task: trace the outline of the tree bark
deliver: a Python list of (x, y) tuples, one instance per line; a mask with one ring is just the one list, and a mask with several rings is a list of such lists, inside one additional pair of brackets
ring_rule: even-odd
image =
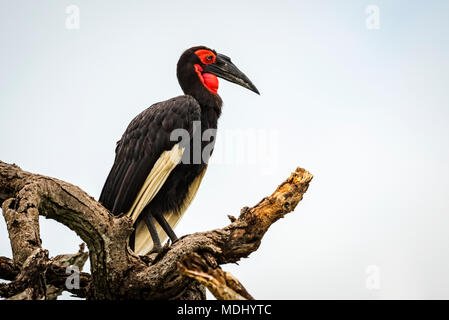
[[(77, 296), (92, 299), (205, 299), (205, 287), (210, 289), (217, 299), (253, 299), (240, 282), (230, 274), (222, 270), (219, 266), (247, 257), (258, 248), (265, 233), (271, 225), (286, 214), (294, 210), (308, 188), (312, 175), (300, 167), (270, 195), (251, 208), (243, 208), (238, 218), (230, 217), (232, 223), (223, 228), (184, 236), (172, 245), (166, 244), (161, 253), (144, 256), (138, 256), (129, 249), (128, 239), (133, 229), (131, 219), (125, 216), (115, 217), (99, 203), (79, 188), (61, 180), (23, 171), (18, 166), (0, 162), (0, 201), (8, 230), (14, 259), (0, 257), (0, 278), (12, 281), (8, 283), (0, 283), (0, 296), (11, 299), (55, 299), (64, 289)], [(39, 231), (39, 215), (58, 221), (77, 233), (87, 245), (88, 253), (81, 247), (79, 253), (49, 258), (47, 251), (42, 248)], [(65, 287), (67, 266), (76, 265), (81, 269), (89, 255), (92, 273), (80, 273), (80, 289), (69, 289)]]

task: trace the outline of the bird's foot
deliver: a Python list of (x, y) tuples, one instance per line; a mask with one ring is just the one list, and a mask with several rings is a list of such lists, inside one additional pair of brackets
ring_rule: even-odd
[(160, 244), (158, 245), (153, 245), (153, 247), (149, 253), (146, 255), (150, 255), (155, 253), (160, 254), (158, 253), (162, 252), (163, 249), (161, 245)]

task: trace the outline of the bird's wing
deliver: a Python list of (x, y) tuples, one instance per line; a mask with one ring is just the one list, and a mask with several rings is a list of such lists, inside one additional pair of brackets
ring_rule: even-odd
[(127, 214), (129, 216), (133, 219), (134, 223), (142, 211), (147, 206), (157, 193), (165, 182), (171, 172), (179, 163), (181, 161), (184, 150), (179, 144), (175, 144), (171, 150), (162, 152), (162, 153), (152, 168)]
[(171, 171), (179, 163), (182, 152), (177, 142), (169, 138), (174, 129), (186, 129), (192, 136), (193, 128), (193, 121), (200, 121), (200, 107), (197, 101), (191, 96), (180, 96), (154, 105), (139, 114), (130, 124), (117, 145), (115, 161), (98, 200), (115, 215), (130, 213), (135, 220), (143, 208), (153, 198), (165, 181)]
[[(172, 211), (164, 213), (164, 217), (170, 226), (174, 229), (181, 218), (195, 197), (204, 175), (206, 171), (207, 166), (201, 173), (198, 177), (197, 176), (189, 187), (188, 192), (184, 201), (181, 207), (178, 212)], [(145, 255), (152, 249), (153, 245), (153, 241), (145, 222), (142, 218), (137, 224), (135, 236), (134, 251), (139, 255)], [(167, 237), (166, 233), (163, 230), (159, 224), (155, 224), (156, 230), (160, 240), (162, 244)]]

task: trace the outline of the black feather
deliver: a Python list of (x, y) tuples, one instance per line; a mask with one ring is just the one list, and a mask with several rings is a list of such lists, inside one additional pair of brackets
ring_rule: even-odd
[(171, 149), (178, 142), (170, 140), (170, 135), (173, 130), (182, 128), (192, 133), (192, 122), (201, 120), (201, 106), (192, 96), (184, 95), (162, 102), (153, 105), (133, 119), (117, 145), (115, 161), (101, 193), (99, 201), (114, 214), (117, 215), (128, 211), (154, 164), (163, 152)]

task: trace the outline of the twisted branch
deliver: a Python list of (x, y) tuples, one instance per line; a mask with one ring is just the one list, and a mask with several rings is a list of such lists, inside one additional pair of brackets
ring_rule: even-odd
[[(272, 224), (294, 209), (306, 192), (313, 175), (300, 167), (268, 197), (261, 200), (256, 206), (243, 208), (238, 218), (231, 218), (232, 223), (224, 228), (184, 236), (171, 246), (166, 246), (161, 253), (142, 257), (137, 256), (129, 249), (127, 240), (133, 229), (131, 220), (127, 217), (114, 217), (99, 203), (79, 188), (63, 181), (23, 171), (18, 167), (0, 161), (0, 200), (7, 225), (13, 251), (13, 261), (0, 256), (0, 277), (14, 281), (0, 287), (0, 296), (37, 299), (49, 298), (49, 283), (53, 285), (51, 292), (60, 292), (64, 281), (59, 267), (52, 267), (55, 263), (41, 247), (39, 234), (38, 215), (42, 215), (62, 223), (78, 234), (88, 247), (91, 264), (91, 274), (82, 274), (83, 289), (73, 293), (92, 299), (205, 299), (205, 285), (219, 299), (252, 299), (250, 295), (237, 279), (222, 270), (219, 266), (226, 263), (235, 262), (257, 250), (265, 233)], [(32, 279), (24, 275), (33, 275)]]

